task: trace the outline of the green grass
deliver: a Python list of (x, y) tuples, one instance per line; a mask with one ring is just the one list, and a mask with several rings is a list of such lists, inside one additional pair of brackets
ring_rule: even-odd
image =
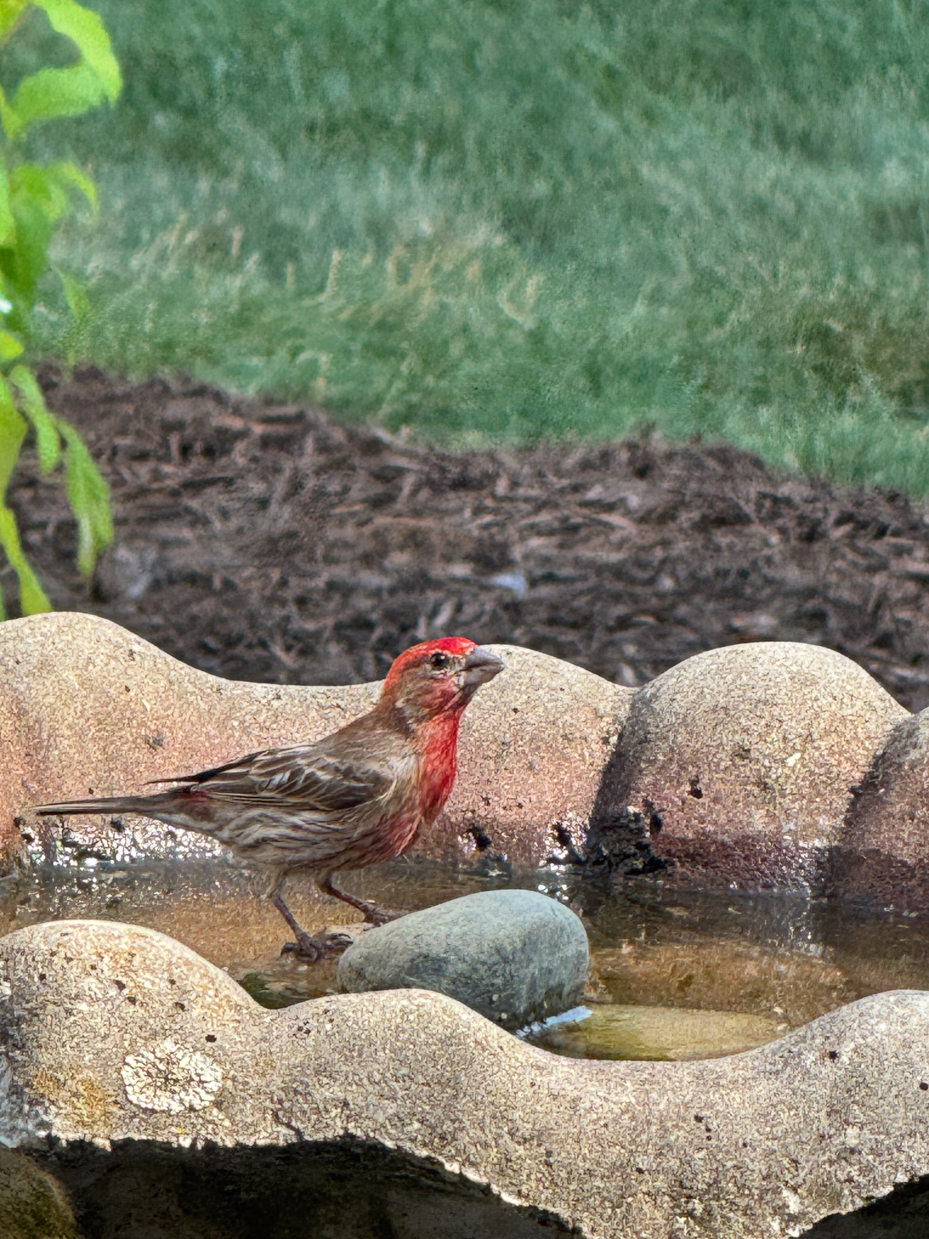
[[(621, 434), (646, 421), (672, 436), (725, 437), (781, 462), (835, 477), (929, 492), (929, 0), (594, 1), (376, 0), (91, 0), (107, 21), (127, 81), (116, 110), (46, 128), (35, 143), (40, 154), (77, 158), (99, 179), (100, 220), (72, 222), (58, 245), (59, 262), (89, 280), (92, 311), (74, 328), (51, 285), (40, 317), (43, 351), (138, 373), (181, 368), (243, 391), (318, 399), (334, 410), (448, 442)], [(50, 47), (38, 21), (16, 63), (0, 64), (7, 81)]]

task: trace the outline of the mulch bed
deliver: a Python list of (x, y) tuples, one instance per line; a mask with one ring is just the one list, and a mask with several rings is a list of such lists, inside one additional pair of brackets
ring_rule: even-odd
[[(56, 607), (104, 615), (202, 670), (238, 679), (328, 684), (377, 678), (402, 648), (425, 637), (458, 632), (482, 641), (518, 643), (561, 657), (623, 684), (641, 684), (699, 650), (741, 641), (776, 639), (821, 642), (857, 660), (910, 709), (929, 704), (929, 515), (898, 493), (840, 493), (825, 482), (773, 472), (754, 456), (728, 446), (674, 446), (650, 437), (613, 443), (450, 454), (332, 419), (317, 409), (240, 399), (195, 381), (133, 383), (86, 368), (68, 378), (48, 367), (42, 375), (49, 403), (81, 429), (112, 487), (118, 538), (89, 583), (81, 580), (74, 564), (76, 534), (61, 482), (41, 478), (34, 455), (26, 453), (9, 493), (30, 555)], [(13, 574), (5, 567), (0, 576), (8, 600), (16, 600)]]

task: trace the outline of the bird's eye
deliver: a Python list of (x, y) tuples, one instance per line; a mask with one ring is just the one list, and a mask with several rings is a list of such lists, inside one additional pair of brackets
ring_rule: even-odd
[(430, 656), (430, 664), (433, 669), (438, 670), (444, 669), (449, 665), (450, 659), (448, 653), (436, 652)]

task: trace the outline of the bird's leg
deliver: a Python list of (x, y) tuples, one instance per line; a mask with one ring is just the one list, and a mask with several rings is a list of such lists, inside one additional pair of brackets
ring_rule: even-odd
[(352, 895), (337, 888), (329, 877), (318, 883), (321, 890), (337, 899), (345, 902), (363, 913), (365, 921), (375, 926), (382, 925), (397, 918), (399, 914), (391, 913), (379, 908), (372, 903), (359, 899)]
[(282, 953), (293, 951), (306, 958), (311, 962), (316, 962), (328, 954), (337, 953), (344, 950), (351, 944), (351, 940), (347, 935), (335, 934), (324, 937), (312, 937), (300, 925), (284, 900), (282, 893), (284, 878), (282, 873), (276, 877), (268, 896), (294, 933), (295, 943), (285, 943)]

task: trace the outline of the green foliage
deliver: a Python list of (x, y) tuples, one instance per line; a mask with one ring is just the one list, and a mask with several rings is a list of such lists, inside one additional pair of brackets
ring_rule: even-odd
[[(36, 303), (35, 323), (46, 350), (142, 375), (163, 367), (183, 369), (245, 391), (323, 399), (330, 407), (445, 441), (623, 434), (646, 420), (673, 436), (723, 436), (785, 464), (822, 469), (843, 482), (879, 482), (929, 494), (929, 138), (929, 0), (622, 0), (468, 0), (398, 0), (355, 5), (324, 0), (96, 0), (126, 70), (127, 92), (116, 115), (90, 115), (73, 137), (48, 125), (27, 139), (30, 158), (93, 155), (95, 178), (117, 208), (104, 224), (66, 220), (54, 254), (89, 282), (77, 319), (49, 288)], [(47, 31), (24, 31), (18, 70), (25, 75), (57, 51)]]
[[(35, 163), (22, 160), (14, 147), (36, 123), (79, 114), (106, 100), (115, 100), (121, 87), (119, 70), (100, 16), (69, 0), (0, 0), (0, 46), (4, 45), (30, 10), (43, 11), (51, 30), (69, 40), (78, 54), (77, 63), (40, 69), (22, 76), (11, 99), (0, 88), (0, 115), (6, 140), (0, 150), (0, 316), (5, 324), (0, 330), (0, 546), (18, 576), (22, 614), (50, 610), (50, 604), (23, 551), (15, 518), (4, 498), (28, 430), (33, 431), (42, 473), (52, 472), (64, 454), (68, 495), (79, 525), (78, 563), (82, 572), (91, 573), (98, 552), (113, 538), (107, 487), (76, 430), (49, 412), (32, 370), (19, 359), (34, 336), (33, 315), (42, 279), (50, 269), (49, 248), (58, 224), (71, 209), (73, 194), (80, 194), (96, 209), (96, 189), (91, 179), (72, 162)], [(69, 304), (79, 304), (80, 294), (73, 278), (61, 275)], [(0, 620), (6, 614), (0, 593)]]

